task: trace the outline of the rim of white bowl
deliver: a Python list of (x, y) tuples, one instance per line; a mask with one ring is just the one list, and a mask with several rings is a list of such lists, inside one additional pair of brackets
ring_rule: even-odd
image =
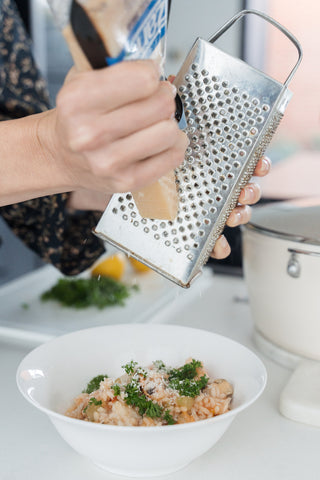
[[(179, 429), (190, 428), (194, 429), (199, 427), (205, 423), (216, 423), (222, 421), (227, 418), (232, 417), (236, 415), (247, 408), (259, 398), (265, 389), (267, 381), (267, 371), (265, 366), (258, 356), (249, 348), (230, 338), (207, 330), (170, 324), (151, 324), (137, 323), (133, 324), (108, 325), (77, 330), (64, 335), (59, 336), (38, 346), (26, 355), (19, 364), (16, 375), (16, 382), (20, 392), (28, 402), (44, 413), (61, 421), (77, 425), (81, 425), (85, 428), (103, 428), (109, 430), (121, 430), (130, 432), (145, 431), (155, 431)], [(29, 396), (25, 392), (20, 385), (19, 377), (22, 363), (37, 350), (41, 349), (47, 345), (59, 340), (60, 338), (70, 336), (78, 332), (93, 331), (93, 330), (113, 328), (125, 328), (129, 326), (132, 328), (137, 327), (158, 328), (156, 327), (164, 328), (173, 327), (177, 329), (184, 329), (190, 331), (199, 331), (208, 333), (234, 344), (250, 353), (254, 357), (257, 364), (261, 369), (261, 375), (262, 385), (258, 392), (249, 400), (225, 413), (206, 419), (193, 422), (172, 425), (150, 426), (129, 426), (104, 424), (92, 422), (87, 422), (83, 420), (72, 418), (45, 407)]]

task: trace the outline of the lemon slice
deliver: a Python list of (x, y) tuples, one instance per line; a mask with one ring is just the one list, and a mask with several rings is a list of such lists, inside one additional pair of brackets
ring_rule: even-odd
[(124, 274), (125, 268), (125, 259), (123, 255), (119, 254), (114, 254), (97, 263), (95, 267), (91, 270), (91, 275), (96, 277), (99, 276), (110, 277), (116, 280), (120, 280)]
[(147, 266), (141, 262), (131, 257), (129, 257), (129, 261), (134, 269), (135, 270), (138, 272), (147, 272), (152, 270)]

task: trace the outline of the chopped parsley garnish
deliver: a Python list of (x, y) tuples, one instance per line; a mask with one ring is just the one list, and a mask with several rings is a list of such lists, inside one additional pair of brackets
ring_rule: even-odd
[(100, 309), (110, 306), (118, 305), (123, 306), (125, 299), (130, 296), (130, 290), (134, 290), (137, 288), (129, 287), (111, 278), (102, 277), (82, 278), (70, 279), (62, 278), (49, 290), (43, 293), (41, 297), (42, 301), (55, 300), (64, 306), (69, 307), (73, 307), (79, 309), (94, 306)]
[(194, 397), (200, 394), (201, 390), (206, 387), (209, 379), (205, 374), (197, 380), (194, 379), (197, 375), (197, 368), (202, 366), (201, 362), (196, 360), (192, 359), (192, 361), (177, 369), (173, 369), (169, 371), (169, 386), (173, 389), (178, 391), (181, 396)]
[(113, 389), (114, 393), (115, 396), (119, 396), (121, 392), (120, 386), (118, 384), (114, 384), (111, 388)]
[(163, 412), (163, 408), (157, 403), (150, 401), (152, 400), (147, 400), (146, 404), (146, 408), (145, 415), (151, 418), (159, 418), (161, 417)]
[(136, 374), (141, 375), (145, 378), (147, 378), (148, 375), (147, 374), (146, 370), (141, 367), (138, 367), (135, 372)]
[(125, 392), (126, 393), (125, 402), (129, 405), (137, 407), (141, 416), (145, 415), (151, 418), (158, 418), (162, 416), (163, 409), (160, 405), (149, 400), (147, 398), (140, 390), (139, 382), (137, 380), (133, 379), (130, 383), (126, 385)]
[(125, 398), (125, 402), (129, 405), (137, 407), (139, 409), (139, 413), (141, 416), (144, 415), (147, 409), (147, 403), (148, 401), (145, 395), (140, 391), (139, 384), (137, 380), (133, 380), (128, 384), (126, 385), (125, 390), (126, 397)]
[(138, 363), (134, 361), (132, 361), (122, 366), (122, 367), (128, 375), (132, 376), (136, 374), (141, 375), (145, 378), (147, 377), (147, 373), (146, 370), (139, 366), (138, 367)]
[(194, 380), (186, 379), (182, 380), (174, 379), (169, 382), (169, 386), (173, 389), (179, 392), (180, 396), (190, 397), (194, 397), (198, 396), (203, 388), (205, 388), (208, 382), (209, 378), (204, 375), (198, 380), (192, 379)]
[(125, 392), (125, 402), (129, 405), (137, 407), (141, 416), (145, 415), (150, 418), (162, 418), (170, 425), (176, 423), (168, 410), (164, 411), (163, 407), (157, 403), (150, 400), (144, 395), (140, 389), (139, 382), (134, 378), (130, 383), (126, 385)]
[(162, 360), (155, 360), (157, 361), (153, 361), (153, 364), (158, 371), (166, 371), (166, 366)]
[(163, 418), (167, 423), (168, 425), (172, 425), (176, 423), (176, 422), (170, 413), (170, 411), (168, 410), (166, 410), (163, 416)]
[(181, 367), (176, 369), (171, 369), (169, 372), (169, 381), (175, 379), (181, 380), (190, 379), (194, 379), (197, 374), (197, 368), (200, 368), (202, 365), (200, 361), (197, 361), (193, 359), (190, 363), (187, 363)]
[(91, 404), (98, 406), (98, 405), (102, 405), (102, 401), (100, 400), (98, 401), (95, 397), (91, 397), (93, 398), (90, 398), (88, 405), (93, 405)]
[(90, 394), (94, 391), (99, 389), (101, 381), (102, 381), (106, 378), (108, 378), (108, 375), (99, 375), (95, 377), (88, 383), (87, 388), (82, 391), (82, 393), (85, 393)]
[(102, 405), (102, 401), (100, 400), (98, 401), (95, 397), (91, 397), (93, 398), (90, 398), (88, 405), (83, 409), (83, 412), (86, 412), (87, 408), (91, 405), (95, 405), (97, 406)]
[(136, 367), (138, 364), (138, 363), (134, 361), (130, 361), (130, 362), (122, 366), (122, 367), (128, 375), (133, 375), (135, 373)]

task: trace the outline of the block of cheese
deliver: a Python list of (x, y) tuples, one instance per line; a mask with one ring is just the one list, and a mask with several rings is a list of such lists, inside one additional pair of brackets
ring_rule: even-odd
[(175, 173), (172, 171), (162, 177), (157, 181), (142, 189), (136, 192), (133, 192), (133, 197), (139, 212), (142, 217), (147, 218), (169, 220), (173, 220), (176, 218), (178, 210), (178, 196), (175, 178)]
[(72, 28), (70, 24), (69, 24), (63, 29), (62, 33), (68, 45), (68, 47), (76, 67), (80, 71), (86, 71), (91, 69), (90, 64), (83, 52), (73, 32)]

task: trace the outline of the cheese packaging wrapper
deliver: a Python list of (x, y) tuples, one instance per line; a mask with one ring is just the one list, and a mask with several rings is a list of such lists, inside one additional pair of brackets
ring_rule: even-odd
[(147, 59), (152, 59), (156, 60), (164, 74), (164, 66), (166, 47), (167, 9), (168, 11), (167, 0), (77, 0), (86, 12), (100, 35), (107, 51), (106, 64), (111, 65), (124, 60)]

